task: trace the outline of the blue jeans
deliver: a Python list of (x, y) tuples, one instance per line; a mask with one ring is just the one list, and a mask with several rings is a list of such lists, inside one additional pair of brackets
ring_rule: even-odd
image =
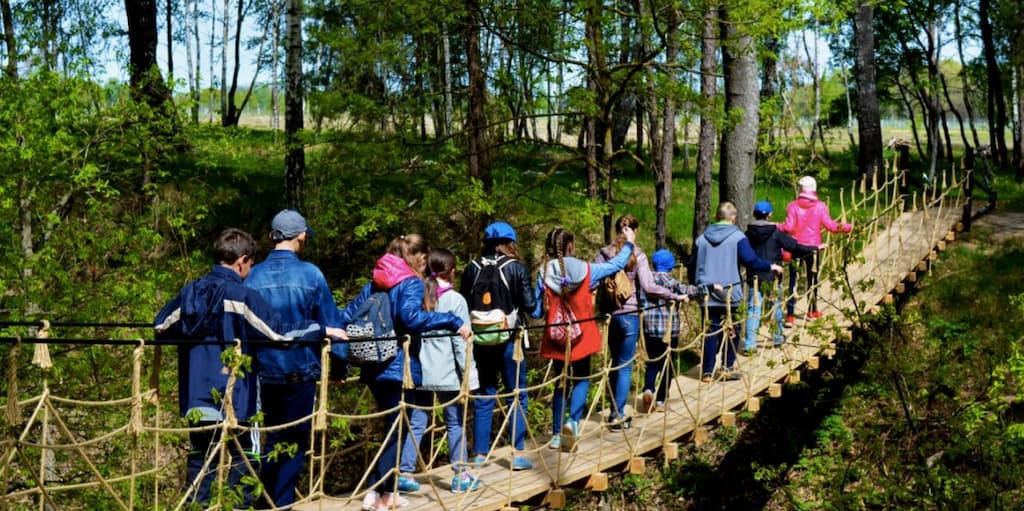
[(788, 297), (786, 305), (786, 311), (788, 315), (793, 316), (795, 312), (796, 295), (794, 294), (798, 278), (799, 270), (799, 266), (802, 266), (806, 273), (807, 283), (808, 303), (808, 312), (817, 311), (818, 285), (817, 258), (817, 254), (812, 254), (799, 260), (799, 265), (795, 262), (790, 266), (789, 273)]
[(523, 450), (525, 445), (526, 427), (527, 393), (518, 389), (527, 387), (527, 368), (526, 361), (516, 362), (513, 357), (515, 347), (513, 341), (497, 345), (473, 345), (473, 353), (478, 372), (480, 386), (472, 400), (474, 411), (474, 452), (479, 455), (486, 455), (491, 449), (491, 435), (493, 414), (497, 401), (496, 397), (486, 397), (498, 395), (499, 381), (502, 387), (502, 393), (509, 394), (515, 391), (515, 395), (518, 399), (508, 396), (505, 402), (512, 416), (509, 425), (510, 439), (515, 450)]
[(631, 379), (639, 331), (639, 316), (634, 314), (612, 316), (609, 328), (608, 338), (611, 362), (616, 369), (609, 371), (609, 386), (612, 392), (613, 407), (611, 419), (624, 417), (625, 406), (631, 385)]
[[(572, 363), (568, 366), (568, 377), (567, 388), (564, 390), (560, 379), (556, 384), (552, 401), (553, 421), (553, 434), (560, 434), (562, 429), (565, 415), (565, 392), (569, 394), (569, 417), (578, 424), (582, 419), (590, 386), (589, 378), (591, 374), (590, 368), (591, 356), (587, 357)], [(566, 363), (555, 360), (553, 364), (554, 375), (561, 375)]]
[[(463, 430), (463, 405), (459, 401), (442, 408), (448, 437), (449, 460), (456, 472), (467, 462), (467, 455)], [(410, 431), (405, 440), (402, 450), (400, 464), (400, 472), (405, 473), (415, 472), (421, 443), (429, 418), (429, 411), (410, 408)], [(418, 390), (414, 393), (415, 405), (423, 407), (431, 407), (434, 402), (435, 392)], [(459, 391), (442, 391), (436, 393), (438, 401), (443, 403), (452, 401), (459, 395)]]
[(708, 324), (705, 329), (706, 334), (704, 344), (702, 362), (702, 376), (709, 376), (714, 374), (718, 353), (721, 345), (725, 340), (725, 368), (730, 369), (735, 366), (736, 348), (736, 337), (731, 333), (723, 331), (723, 324), (729, 309), (725, 307), (708, 307)]
[[(272, 453), (276, 445), (282, 445), (282, 449), (294, 444), (297, 448), (293, 457), (286, 452), (278, 452), (275, 460), (264, 456), (264, 462), (260, 477), (267, 495), (277, 508), (294, 504), (296, 497), (295, 490), (310, 442), (311, 421), (307, 420), (285, 429), (266, 431), (265, 453)], [(308, 417), (312, 414), (317, 385), (315, 381), (308, 381), (285, 384), (271, 384), (261, 383), (260, 389), (262, 410), (265, 426), (275, 426), (292, 422), (304, 417)]]
[(749, 351), (757, 348), (757, 337), (763, 311), (767, 307), (774, 318), (773, 342), (776, 347), (784, 343), (783, 322), (783, 312), (778, 300), (782, 290), (781, 284), (777, 279), (770, 283), (758, 283), (758, 286), (750, 286), (750, 292), (745, 330), (743, 349)]
[[(409, 419), (409, 428), (403, 444), (400, 458), (399, 469), (400, 473), (412, 473), (416, 471), (421, 442), (429, 420), (429, 411), (417, 408), (406, 408)], [(433, 407), (433, 393), (425, 391), (413, 391), (412, 396), (412, 403), (421, 407)]]
[[(218, 425), (217, 429), (189, 432), (190, 450), (187, 456), (187, 471), (186, 486), (190, 487), (196, 479), (201, 479), (193, 498), (189, 501), (205, 504), (213, 499), (212, 487), (217, 475), (219, 454), (210, 450), (220, 439), (222, 433), (221, 422), (209, 421), (201, 421), (196, 426), (203, 427)], [(242, 482), (243, 477), (253, 475), (246, 465), (246, 457), (258, 475), (260, 469), (259, 454), (259, 432), (253, 428), (249, 430), (237, 430), (229, 433), (235, 435), (235, 439), (226, 439), (227, 449), (231, 464), (225, 483), (228, 489), (240, 489), (243, 501), (237, 504), (243, 508), (252, 505), (252, 487)], [(205, 471), (201, 469), (209, 456), (213, 456), (213, 459)], [(241, 427), (248, 425), (240, 422)], [(235, 440), (239, 441), (237, 446)]]

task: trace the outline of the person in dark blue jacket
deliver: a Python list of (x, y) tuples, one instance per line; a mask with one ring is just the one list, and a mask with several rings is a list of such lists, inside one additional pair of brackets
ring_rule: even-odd
[[(295, 490), (310, 443), (311, 421), (318, 380), (322, 371), (319, 345), (303, 343), (284, 349), (263, 346), (256, 351), (259, 371), (261, 405), (266, 436), (260, 478), (271, 507), (286, 508), (295, 503)], [(313, 264), (298, 258), (312, 233), (305, 219), (298, 211), (287, 209), (276, 214), (272, 220), (270, 237), (276, 244), (265, 260), (253, 267), (243, 284), (261, 295), (286, 324), (311, 320), (322, 325), (339, 325), (339, 312), (323, 273)], [(345, 342), (332, 345), (332, 368), (344, 364), (348, 346)], [(301, 420), (298, 424), (279, 430), (279, 425), (292, 423)]]
[[(341, 313), (341, 327), (348, 326), (356, 309), (376, 291), (388, 291), (395, 332), (399, 337), (410, 336), (409, 367), (413, 385), (422, 385), (422, 370), (419, 359), (420, 333), (436, 330), (454, 330), (464, 339), (469, 340), (473, 332), (458, 316), (449, 312), (429, 312), (424, 309), (424, 287), (421, 279), (427, 264), (430, 248), (425, 239), (417, 234), (409, 234), (393, 239), (384, 255), (375, 264), (372, 281), (365, 286), (360, 293)], [(390, 410), (387, 420), (389, 427), (400, 419), (398, 405), (402, 402), (413, 402), (412, 392), (403, 390), (403, 376), (406, 356), (400, 342), (397, 356), (380, 364), (365, 365), (360, 368), (360, 380), (367, 384), (380, 410)], [(362, 504), (363, 510), (384, 510), (408, 505), (408, 501), (397, 494), (394, 473), (398, 464), (398, 445), (396, 434), (386, 437), (376, 465), (371, 471), (368, 482), (372, 488), (364, 497)], [(403, 430), (403, 438), (409, 434)]]
[(726, 324), (725, 319), (739, 309), (743, 300), (743, 284), (739, 269), (740, 265), (754, 271), (772, 271), (780, 275), (783, 269), (774, 263), (758, 258), (745, 235), (735, 224), (737, 213), (735, 205), (728, 201), (722, 201), (716, 211), (716, 222), (708, 226), (695, 243), (695, 281), (698, 286), (706, 286), (709, 290), (706, 301), (708, 323), (703, 348), (701, 381), (708, 384), (712, 381), (720, 347), (724, 340), (723, 358), (726, 379), (738, 379), (740, 375), (735, 368), (736, 343), (735, 332), (725, 330)]
[[(246, 340), (322, 339), (325, 335), (344, 336), (344, 331), (324, 327), (313, 321), (304, 321), (289, 325), (283, 325), (268, 303), (255, 292), (242, 286), (242, 282), (252, 269), (255, 243), (251, 235), (231, 227), (220, 233), (213, 246), (216, 264), (208, 274), (186, 285), (175, 298), (162, 309), (153, 322), (157, 339), (195, 340), (178, 346), (179, 399), (181, 415), (197, 428), (190, 432), (190, 449), (187, 466), (187, 491), (194, 502), (207, 503), (212, 497), (211, 487), (216, 474), (217, 445), (221, 442), (222, 422), (229, 419), (229, 424), (237, 420), (238, 428), (232, 428), (242, 452), (235, 448), (235, 442), (226, 438), (233, 463), (224, 490), (238, 486), (243, 476), (250, 473), (246, 465), (258, 466), (259, 441), (257, 431), (249, 426), (257, 411), (257, 384), (251, 374), (234, 378), (230, 410), (223, 408), (231, 372), (222, 361), (222, 352), (234, 349), (232, 340), (241, 340), (241, 354), (252, 358), (255, 349)], [(249, 505), (251, 488), (242, 488), (244, 505)], [(204, 471), (207, 460), (211, 460)]]
[[(783, 329), (783, 310), (779, 301), (783, 294), (781, 277), (770, 271), (747, 271), (747, 281), (749, 290), (747, 316), (744, 337), (743, 352), (749, 354), (756, 351), (758, 330), (760, 326), (762, 311), (766, 308), (771, 312), (775, 322), (773, 329), (773, 342), (776, 347), (780, 346), (785, 340)], [(775, 223), (769, 220), (773, 212), (771, 203), (765, 199), (756, 203), (753, 212), (755, 220), (748, 225), (746, 235), (752, 248), (759, 258), (775, 263), (783, 262), (784, 251), (796, 259), (801, 259), (816, 252), (820, 247), (801, 245), (791, 236), (778, 229)]]

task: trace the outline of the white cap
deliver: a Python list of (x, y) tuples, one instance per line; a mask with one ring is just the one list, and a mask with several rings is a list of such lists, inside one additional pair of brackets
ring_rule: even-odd
[(802, 191), (812, 192), (816, 192), (817, 187), (816, 182), (814, 178), (810, 176), (804, 176), (799, 179), (798, 184)]

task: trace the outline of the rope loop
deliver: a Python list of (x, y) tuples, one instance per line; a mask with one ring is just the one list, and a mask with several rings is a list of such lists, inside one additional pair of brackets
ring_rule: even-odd
[(142, 363), (145, 345), (145, 341), (139, 338), (139, 345), (133, 350), (132, 359), (131, 401), (132, 405), (130, 417), (127, 427), (127, 433), (132, 436), (136, 436), (141, 433), (143, 429), (142, 418), (142, 400), (141, 391)]
[(6, 413), (7, 423), (12, 426), (16, 424), (20, 423), (20, 411), (18, 401), (18, 375), (17, 377), (18, 362), (21, 346), (21, 338), (19, 334), (16, 342), (12, 347), (8, 354), (8, 364), (7, 379), (8, 385)]
[[(36, 343), (34, 349), (32, 363), (44, 371), (49, 371), (53, 366), (47, 343)], [(41, 320), (41, 325), (35, 336), (39, 339), (48, 339), (50, 334), (49, 330), (50, 326), (49, 320)]]
[(410, 353), (412, 337), (409, 334), (405, 334), (402, 342), (403, 356), (404, 357), (403, 364), (403, 388), (408, 390), (415, 389), (415, 384), (411, 372), (411, 357)]

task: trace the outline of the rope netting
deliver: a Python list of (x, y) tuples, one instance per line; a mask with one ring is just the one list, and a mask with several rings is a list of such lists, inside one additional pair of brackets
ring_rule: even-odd
[[(755, 347), (744, 351), (740, 337), (750, 303), (729, 304), (736, 314), (725, 314), (719, 334), (735, 339), (737, 371), (715, 371), (710, 382), (702, 382), (700, 355), (711, 332), (705, 332), (710, 308), (700, 303), (670, 303), (671, 315), (679, 318), (678, 338), (644, 338), (644, 309), (638, 311), (640, 326), (635, 356), (616, 366), (607, 339), (612, 315), (578, 319), (599, 323), (603, 349), (592, 357), (589, 376), (576, 376), (537, 355), (543, 324), (522, 325), (512, 330), (515, 361), (529, 367), (527, 379), (486, 398), (496, 400), (490, 448), (480, 461), (470, 451), (467, 472), (484, 484), (479, 491), (452, 494), (447, 432), (440, 413), (447, 405), (460, 404), (465, 446), (471, 445), (473, 401), (481, 398), (464, 379), (460, 391), (436, 395), (429, 404), (401, 398), (393, 410), (377, 410), (367, 388), (351, 378), (342, 384), (329, 381), (331, 341), (321, 343), (322, 373), (313, 414), (287, 424), (257, 427), (236, 416), (230, 402), (235, 377), (248, 377), (240, 357), (227, 358), (231, 375), (224, 398), (224, 421), (198, 429), (178, 416), (175, 399), (167, 397), (175, 374), (162, 364), (161, 347), (188, 342), (117, 339), (56, 338), (52, 332), (86, 328), (149, 329), (151, 324), (0, 321), (0, 328), (30, 330), (22, 336), (0, 338), (8, 351), (4, 417), (6, 424), (0, 446), (0, 507), (58, 509), (58, 503), (81, 502), (77, 507), (188, 509), (199, 480), (186, 488), (184, 462), (190, 432), (217, 430), (204, 461), (204, 470), (214, 471), (217, 491), (209, 506), (230, 507), (241, 497), (228, 484), (233, 450), (243, 450), (237, 439), (257, 428), (262, 434), (308, 422), (312, 425), (306, 467), (299, 491), (299, 505), (338, 509), (357, 506), (368, 491), (398, 491), (396, 477), (393, 488), (370, 488), (370, 470), (384, 454), (387, 438), (397, 439), (398, 451), (393, 465), (397, 474), (404, 451), (416, 449), (416, 468), (407, 475), (425, 486), (413, 496), (441, 509), (502, 508), (670, 444), (711, 420), (750, 404), (765, 390), (789, 378), (820, 355), (831, 356), (844, 334), (926, 259), (959, 219), (964, 176), (943, 175), (941, 185), (907, 195), (904, 174), (893, 172), (879, 182), (860, 181), (840, 192), (840, 221), (854, 221), (853, 234), (829, 236), (816, 264), (820, 282), (816, 290), (800, 285), (792, 295), (779, 294), (762, 304)], [(67, 356), (50, 357), (49, 346), (76, 346), (113, 352), (122, 367), (92, 369), (95, 374), (110, 370), (121, 382), (108, 387), (100, 384), (71, 397), (58, 390), (73, 383), (76, 368), (62, 366)], [(552, 449), (552, 403), (557, 388), (563, 391), (584, 380), (591, 384), (573, 448)], [(817, 291), (819, 319), (800, 318), (777, 347), (777, 312), (789, 297), (797, 300), (798, 311), (805, 312), (812, 291)], [(607, 422), (614, 409), (611, 380), (616, 371), (634, 367), (625, 413), (631, 422)], [(411, 410), (424, 410), (430, 419), (419, 447), (408, 443)], [(662, 404), (644, 396), (645, 375), (656, 370), (655, 389), (667, 381), (668, 391)], [(524, 415), (527, 440), (522, 450), (513, 450), (508, 439)], [(258, 481), (259, 466), (246, 460), (243, 482)], [(526, 392), (529, 404), (522, 414), (516, 413), (518, 392)], [(520, 456), (533, 464), (530, 470), (516, 471)], [(27, 366), (25, 344), (33, 344), (32, 367)], [(410, 339), (402, 339), (407, 369)], [(236, 353), (241, 353), (241, 341), (228, 340)], [(473, 356), (472, 343), (468, 343), (467, 360)], [(398, 411), (398, 421), (383, 420)]]

